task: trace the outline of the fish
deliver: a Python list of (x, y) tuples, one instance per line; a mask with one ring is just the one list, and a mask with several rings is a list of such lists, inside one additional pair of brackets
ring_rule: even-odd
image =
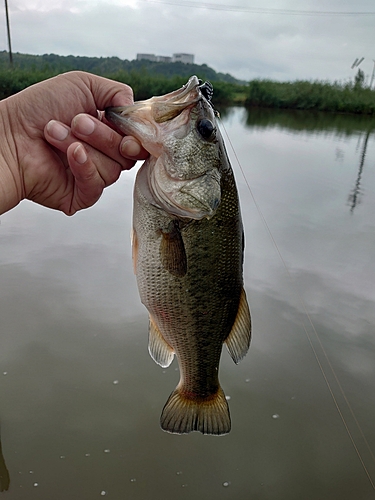
[(244, 236), (238, 193), (233, 172), (217, 122), (217, 115), (211, 100), (213, 89), (211, 84), (192, 76), (184, 87), (162, 96), (158, 96), (123, 107), (106, 108), (106, 119), (122, 133), (136, 137), (150, 154), (139, 170), (134, 184), (132, 246), (133, 265), (141, 300), (149, 312), (149, 352), (154, 361), (162, 367), (168, 367), (176, 355), (180, 371), (180, 381), (166, 402), (160, 418), (161, 429), (171, 433), (182, 434), (198, 431), (204, 434), (225, 435), (231, 430), (231, 421), (228, 403), (219, 381), (219, 366), (223, 343), (227, 346), (230, 355), (236, 364), (245, 356), (249, 348), (251, 336), (251, 318), (243, 280)]

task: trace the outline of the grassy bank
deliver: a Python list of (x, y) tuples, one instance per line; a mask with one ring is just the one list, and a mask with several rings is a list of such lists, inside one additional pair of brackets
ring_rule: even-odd
[(307, 81), (285, 82), (276, 82), (268, 80), (253, 80), (248, 85), (245, 106), (256, 106), (283, 109), (292, 109), (324, 111), (329, 112), (344, 113), (375, 114), (375, 91), (363, 86), (350, 82), (343, 84), (338, 83), (312, 82)]
[[(108, 78), (128, 84), (132, 87), (136, 100), (146, 99), (155, 95), (162, 95), (179, 88), (187, 82), (187, 77), (183, 76), (173, 76), (151, 75), (144, 71), (135, 71), (133, 70), (128, 72), (124, 71), (119, 71), (112, 73), (97, 73)], [(51, 70), (36, 70), (32, 71), (19, 69), (9, 70), (0, 70), (0, 100), (10, 96), (20, 91), (33, 84), (57, 75), (58, 72)], [(214, 82), (215, 94), (215, 103), (235, 104), (236, 100), (236, 93), (238, 85), (221, 81)], [(205, 80), (205, 75), (196, 75), (203, 80)], [(242, 104), (244, 103), (244, 99), (242, 99)]]
[[(245, 85), (221, 81), (214, 81), (214, 104), (219, 105), (244, 105), (248, 107), (262, 107), (282, 109), (299, 109), (331, 112), (375, 115), (375, 91), (354, 83), (349, 82), (344, 84), (334, 83), (300, 81), (292, 82), (277, 82), (269, 80), (254, 80)], [(145, 69), (138, 70), (97, 73), (109, 78), (126, 83), (132, 87), (136, 100), (146, 99), (154, 95), (162, 95), (181, 87), (187, 80), (186, 76), (174, 76), (151, 75)], [(0, 67), (0, 100), (24, 89), (30, 85), (59, 74), (49, 67), (44, 69), (18, 69), (8, 70)], [(198, 74), (199, 79), (205, 80), (206, 76)]]

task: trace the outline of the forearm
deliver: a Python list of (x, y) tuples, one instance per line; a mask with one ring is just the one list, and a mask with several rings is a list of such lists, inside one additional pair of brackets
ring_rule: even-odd
[(15, 207), (22, 200), (22, 192), (19, 171), (19, 167), (17, 161), (17, 153), (15, 139), (12, 133), (11, 123), (9, 119), (9, 110), (7, 100), (0, 101), (0, 214), (1, 214)]

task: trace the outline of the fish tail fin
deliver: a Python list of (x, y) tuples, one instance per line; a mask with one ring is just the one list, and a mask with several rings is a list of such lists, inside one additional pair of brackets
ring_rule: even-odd
[(228, 404), (223, 391), (220, 386), (217, 393), (207, 398), (194, 399), (187, 397), (178, 386), (172, 393), (166, 403), (163, 409), (160, 421), (162, 429), (168, 432), (178, 434), (185, 434), (194, 431), (198, 431), (204, 434), (221, 435), (229, 433), (231, 426), (230, 414)]

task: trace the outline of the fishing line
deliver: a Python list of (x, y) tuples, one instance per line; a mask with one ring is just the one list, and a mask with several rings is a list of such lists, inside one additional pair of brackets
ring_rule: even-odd
[[(254, 204), (286, 272), (288, 277), (295, 288), (299, 302), (317, 341), (332, 374), (338, 386), (346, 404), (361, 436), (373, 460), (375, 464), (375, 457), (358, 421), (342, 386), (331, 363), (310, 315), (308, 312), (306, 304), (301, 293), (298, 293), (298, 287), (284, 258), (262, 211), (254, 195), (233, 145), (222, 119), (220, 123), (241, 172)], [(365, 473), (373, 489), (375, 490), (375, 484), (365, 463), (361, 453), (350, 430), (336, 397), (333, 389), (313, 342), (304, 322), (302, 322), (303, 328), (307, 339), (327, 387), (350, 440)]]
[(249, 7), (247, 6), (223, 4), (204, 2), (200, 2), (189, 0), (138, 0), (147, 3), (163, 4), (180, 7), (215, 10), (221, 11), (244, 12), (252, 14), (267, 14), (308, 16), (328, 16), (341, 17), (345, 16), (354, 17), (375, 15), (375, 11), (334, 11), (312, 10), (283, 9), (279, 8)]

